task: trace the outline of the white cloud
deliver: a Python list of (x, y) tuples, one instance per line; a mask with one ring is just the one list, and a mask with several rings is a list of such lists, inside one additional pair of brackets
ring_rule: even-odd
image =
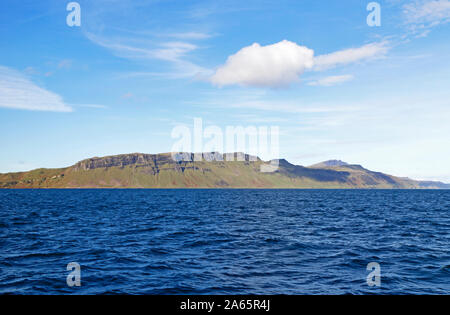
[[(368, 44), (358, 48), (352, 48), (314, 57), (314, 51), (308, 48), (286, 40), (272, 45), (262, 46), (257, 43), (241, 49), (235, 54), (230, 56), (224, 65), (218, 68), (216, 72), (210, 79), (213, 84), (219, 86), (235, 85), (255, 87), (266, 87), (273, 88), (284, 87), (294, 82), (298, 81), (300, 76), (306, 71), (311, 70), (320, 71), (342, 65), (346, 65), (357, 62), (379, 58), (384, 56), (387, 52), (389, 48), (386, 42), (374, 43)], [(330, 77), (326, 80), (317, 84), (325, 86), (331, 85), (343, 82), (352, 79), (348, 76), (341, 76), (339, 77)]]
[(406, 22), (412, 25), (416, 28), (424, 28), (431, 27), (449, 22), (450, 22), (450, 0), (420, 0), (403, 6), (403, 13), (405, 14)]
[(331, 76), (327, 77), (314, 81), (309, 82), (308, 85), (313, 86), (332, 86), (349, 81), (353, 80), (354, 76), (352, 75), (343, 75), (339, 76)]
[(234, 85), (263, 87), (281, 87), (286, 86), (297, 80), (300, 75), (306, 70), (312, 68), (314, 64), (314, 51), (308, 48), (286, 40), (275, 44), (266, 46), (262, 46), (257, 43), (241, 49), (234, 55), (230, 56), (225, 64), (217, 69), (216, 73), (211, 78), (211, 82), (216, 86)]
[(315, 65), (314, 69), (318, 71), (327, 69), (342, 65), (350, 64), (356, 62), (378, 58), (382, 57), (386, 54), (389, 49), (386, 42), (381, 42), (375, 43), (368, 44), (358, 48), (354, 48), (343, 50), (328, 54), (324, 55), (317, 56), (315, 59)]
[(72, 108), (63, 101), (62, 97), (54, 93), (39, 87), (26, 77), (17, 71), (0, 65), (0, 107), (16, 109), (40, 111), (71, 112)]

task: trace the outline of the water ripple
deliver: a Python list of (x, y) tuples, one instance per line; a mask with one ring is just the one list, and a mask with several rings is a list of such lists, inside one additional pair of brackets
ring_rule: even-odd
[[(391, 294), (450, 293), (450, 191), (444, 191), (246, 190), (1, 190), (0, 198), (0, 294), (272, 294)], [(82, 287), (70, 289), (66, 284), (67, 264), (71, 262), (79, 262), (82, 272)], [(366, 282), (367, 272), (366, 267), (369, 262), (378, 262), (382, 269), (382, 284), (380, 288), (370, 288)]]

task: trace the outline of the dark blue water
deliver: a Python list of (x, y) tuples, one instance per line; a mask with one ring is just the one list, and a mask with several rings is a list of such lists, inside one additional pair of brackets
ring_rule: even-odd
[[(1, 190), (0, 198), (0, 293), (29, 294), (55, 294), (59, 293), (88, 294), (323, 294), (391, 294), (450, 293), (450, 191), (252, 190)], [(81, 264), (81, 287), (67, 287), (67, 266), (71, 261)], [(371, 261), (381, 265), (381, 287), (369, 287), (365, 280), (369, 273), (366, 268)]]

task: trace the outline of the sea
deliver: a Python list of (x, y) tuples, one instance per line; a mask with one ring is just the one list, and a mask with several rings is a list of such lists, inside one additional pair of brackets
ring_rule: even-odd
[(0, 294), (65, 294), (226, 295), (250, 295), (407, 294), (450, 294), (450, 190), (146, 190), (137, 190), (0, 190)]

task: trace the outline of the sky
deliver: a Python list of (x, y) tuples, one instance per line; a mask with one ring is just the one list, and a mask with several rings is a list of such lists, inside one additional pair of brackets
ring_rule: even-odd
[(193, 126), (194, 118), (202, 118), (204, 126), (278, 126), (280, 131), (280, 156), (295, 164), (308, 166), (328, 159), (338, 159), (373, 170), (416, 179), (450, 181), (450, 0), (379, 0), (379, 11), (364, 0), (244, 0), (141, 0), (79, 0), (81, 25), (69, 26), (67, 22), (69, 0), (2, 0), (0, 7), (0, 172), (24, 171), (43, 167), (52, 168), (69, 166), (85, 158), (136, 152), (149, 153), (171, 152), (175, 140), (171, 135), (176, 126)]

